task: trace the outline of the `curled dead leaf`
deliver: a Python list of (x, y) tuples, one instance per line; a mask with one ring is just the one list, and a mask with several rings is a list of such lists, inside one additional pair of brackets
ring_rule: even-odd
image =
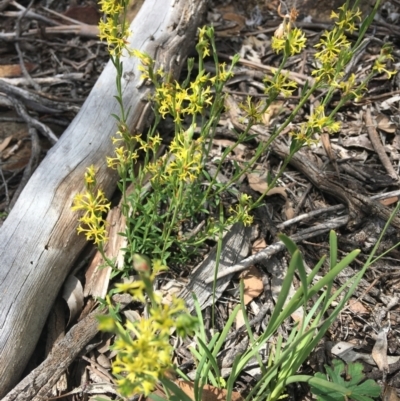
[(376, 116), (377, 128), (379, 129), (386, 132), (391, 134), (395, 133), (396, 129), (396, 125), (391, 121), (390, 121), (389, 117), (384, 114), (380, 113)]
[(255, 298), (262, 294), (264, 288), (262, 279), (262, 275), (260, 271), (255, 266), (251, 266), (249, 270), (248, 270), (243, 274), (244, 290), (244, 302), (246, 306), (249, 303)]
[[(204, 401), (225, 401), (227, 398), (227, 389), (219, 389), (210, 385), (204, 385), (201, 400)], [(194, 385), (190, 382), (179, 381), (175, 383), (179, 385), (179, 386), (191, 399), (195, 399), (194, 396)], [(244, 401), (243, 397), (237, 392), (232, 392), (231, 397), (231, 401)]]
[(372, 350), (372, 357), (380, 370), (384, 372), (388, 372), (389, 368), (388, 364), (387, 351), (387, 333), (388, 329), (382, 329), (378, 334), (375, 344)]
[(63, 299), (66, 301), (70, 312), (70, 316), (68, 322), (68, 324), (77, 317), (80, 312), (82, 311), (84, 302), (83, 289), (81, 282), (74, 276), (70, 275), (66, 280), (64, 286), (62, 294)]

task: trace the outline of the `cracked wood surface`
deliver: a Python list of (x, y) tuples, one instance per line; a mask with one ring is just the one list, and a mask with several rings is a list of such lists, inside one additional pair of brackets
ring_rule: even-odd
[[(26, 186), (0, 231), (0, 397), (4, 396), (18, 381), (35, 347), (53, 302), (71, 267), (86, 243), (84, 236), (76, 236), (77, 214), (70, 209), (74, 195), (84, 189), (83, 178), (86, 167), (93, 164), (97, 170), (97, 183), (110, 197), (116, 188), (116, 174), (106, 168), (106, 155), (112, 154), (113, 149), (110, 137), (116, 130), (116, 122), (110, 115), (118, 112), (117, 103), (113, 98), (115, 91), (115, 69), (109, 62), (78, 114), (56, 145), (51, 149)], [(208, 0), (194, 2), (183, 0), (147, 0), (130, 27), (133, 32), (130, 47), (144, 51), (150, 55), (176, 78), (193, 43), (196, 30), (201, 22)], [(137, 68), (138, 60), (128, 57), (124, 62), (123, 97), (126, 109), (131, 109), (128, 119), (128, 126), (132, 129), (143, 129), (141, 122), (146, 121), (151, 108), (146, 108), (148, 88), (141, 82)]]
[[(94, 337), (98, 332), (98, 323), (97, 316), (108, 313), (108, 309), (99, 306), (87, 316), (72, 327), (66, 335), (56, 343), (48, 357), (35, 369), (27, 376), (11, 391), (1, 401), (25, 401), (29, 400), (38, 401), (42, 401), (51, 394), (52, 387), (56, 384), (59, 378), (74, 360)], [(118, 294), (113, 297), (113, 301), (119, 304), (120, 310), (123, 311), (132, 300), (131, 296), (127, 294)]]
[[(220, 281), (219, 279), (214, 294), (213, 282), (206, 283), (207, 279), (214, 277), (216, 267), (217, 251), (217, 246), (215, 246), (208, 255), (196, 268), (190, 276), (190, 280), (186, 287), (180, 292), (179, 297), (184, 299), (189, 310), (194, 311), (194, 304), (193, 293), (195, 294), (202, 310), (218, 300), (228, 285), (234, 273), (225, 276)], [(222, 272), (246, 257), (248, 255), (250, 248), (251, 227), (244, 227), (242, 223), (235, 223), (225, 235), (222, 242), (221, 253), (218, 265), (218, 271)]]

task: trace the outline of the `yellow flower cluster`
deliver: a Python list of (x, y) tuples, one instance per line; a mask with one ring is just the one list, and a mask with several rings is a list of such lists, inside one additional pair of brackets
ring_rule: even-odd
[(102, 245), (106, 239), (106, 233), (105, 224), (103, 218), (104, 213), (108, 212), (110, 208), (110, 204), (107, 200), (103, 191), (99, 189), (95, 191), (96, 180), (95, 179), (95, 169), (93, 165), (87, 169), (85, 176), (85, 182), (86, 192), (76, 194), (73, 201), (72, 211), (84, 210), (84, 215), (79, 220), (78, 233), (84, 233), (87, 240), (93, 240), (95, 244)]
[(323, 129), (327, 130), (329, 133), (333, 133), (338, 132), (341, 126), (340, 122), (335, 121), (330, 117), (325, 115), (325, 109), (324, 105), (319, 105), (310, 116), (307, 123), (307, 127), (312, 129), (315, 131), (319, 131)]
[[(141, 78), (142, 80), (151, 79), (153, 78), (154, 61), (151, 57), (151, 56), (144, 52), (140, 51), (136, 49), (130, 50), (130, 54), (139, 59), (141, 63), (142, 64), (138, 66), (138, 70), (142, 72)], [(159, 77), (161, 78), (165, 75), (164, 74), (161, 68), (157, 72)]]
[(218, 68), (215, 76), (210, 78), (210, 82), (215, 85), (215, 84), (219, 83), (223, 84), (227, 81), (234, 76), (233, 69), (233, 65), (234, 65), (239, 61), (240, 57), (236, 54), (233, 59), (232, 64), (228, 71), (227, 68), (226, 63), (219, 63)]
[(106, 15), (106, 19), (99, 22), (99, 36), (100, 40), (106, 40), (110, 54), (114, 57), (120, 57), (127, 44), (127, 39), (130, 33), (128, 28), (124, 21), (122, 25), (120, 22), (120, 15), (126, 11), (127, 2), (123, 0), (100, 0), (99, 2), (101, 11)]
[(210, 80), (208, 74), (205, 75), (199, 74), (195, 81), (191, 82), (189, 88), (182, 88), (178, 82), (172, 83), (163, 83), (156, 89), (155, 96), (155, 100), (158, 105), (158, 111), (164, 119), (168, 113), (170, 115), (174, 118), (174, 123), (182, 123), (184, 115), (194, 115), (202, 112), (205, 106), (211, 106), (213, 99), (210, 86), (205, 84)]
[(139, 394), (149, 395), (154, 389), (157, 382), (172, 365), (173, 348), (170, 343), (170, 332), (176, 330), (178, 335), (183, 337), (192, 332), (197, 324), (197, 319), (190, 316), (186, 309), (183, 299), (173, 298), (171, 304), (162, 304), (160, 298), (155, 295), (152, 289), (157, 273), (167, 268), (159, 261), (153, 262), (153, 270), (147, 265), (151, 263), (148, 258), (141, 255), (135, 255), (135, 264), (141, 279), (132, 283), (117, 285), (118, 291), (130, 293), (136, 301), (145, 302), (147, 296), (151, 304), (148, 318), (143, 318), (135, 322), (128, 321), (123, 325), (119, 323), (116, 317), (111, 314), (107, 316), (99, 316), (100, 323), (99, 328), (104, 331), (116, 332), (117, 338), (112, 348), (117, 353), (116, 358), (112, 365), (112, 372), (117, 378), (117, 382), (120, 390), (124, 396)]
[(324, 105), (318, 105), (308, 119), (308, 121), (300, 125), (300, 130), (289, 133), (301, 144), (305, 144), (310, 145), (316, 141), (311, 137), (315, 133), (327, 132), (332, 134), (339, 131), (341, 126), (340, 122), (333, 120), (333, 118), (325, 115), (325, 109)]
[(385, 73), (389, 76), (387, 77), (389, 78), (397, 73), (397, 71), (395, 70), (389, 71), (387, 67), (387, 65), (390, 61), (394, 61), (392, 54), (392, 48), (390, 44), (384, 44), (378, 57), (375, 61), (373, 68), (373, 71), (377, 73)]
[(214, 32), (212, 27), (203, 26), (202, 28), (199, 28), (199, 37), (198, 42), (196, 46), (196, 49), (202, 59), (203, 59), (208, 56), (210, 56), (210, 42), (208, 38), (209, 38), (211, 34), (212, 36)]
[(172, 183), (176, 180), (182, 182), (191, 182), (195, 181), (201, 172), (203, 163), (202, 142), (202, 138), (193, 141), (194, 125), (187, 130), (177, 133), (171, 142), (168, 155), (165, 155), (157, 161), (153, 163), (149, 163), (146, 168), (148, 172), (152, 174), (152, 181), (160, 182), (161, 183), (167, 181)]
[(112, 363), (112, 373), (118, 377), (117, 383), (123, 395), (127, 396), (137, 394), (149, 395), (153, 390), (159, 378), (163, 376), (166, 370), (172, 366), (171, 359), (173, 349), (169, 342), (169, 335), (159, 333), (153, 319), (143, 319), (134, 323), (128, 321), (125, 325), (125, 329), (129, 334), (119, 337), (115, 342), (112, 349), (117, 352), (116, 360)]
[(239, 199), (239, 203), (229, 208), (229, 211), (231, 214), (227, 221), (227, 225), (237, 221), (242, 221), (245, 226), (250, 226), (253, 222), (253, 217), (248, 213), (251, 211), (252, 199), (249, 195), (245, 194), (241, 194)]
[(282, 37), (273, 36), (271, 44), (272, 49), (277, 53), (284, 52), (288, 56), (292, 56), (299, 53), (304, 49), (306, 45), (306, 40), (305, 35), (298, 27), (293, 29), (288, 29), (286, 33)]
[(338, 19), (335, 26), (332, 30), (324, 32), (320, 41), (315, 47), (318, 51), (314, 56), (316, 61), (320, 66), (311, 73), (315, 76), (317, 82), (323, 82), (334, 85), (343, 77), (344, 65), (351, 56), (351, 44), (345, 33), (353, 33), (356, 29), (355, 22), (361, 19), (361, 13), (359, 9), (349, 11), (346, 4), (339, 8), (339, 14), (332, 11), (331, 18)]
[(128, 166), (134, 161), (138, 158), (138, 154), (136, 150), (135, 151), (131, 151), (127, 149), (123, 146), (114, 149), (115, 155), (115, 157), (106, 157), (107, 165), (109, 168), (116, 169), (121, 166)]
[(315, 45), (315, 48), (322, 49), (314, 55), (315, 59), (319, 60), (322, 64), (327, 63), (331, 63), (336, 64), (339, 54), (345, 49), (350, 49), (351, 45), (346, 36), (335, 27), (332, 31), (325, 31), (319, 43)]
[(339, 13), (332, 11), (331, 15), (331, 19), (338, 19), (335, 23), (341, 30), (353, 34), (357, 29), (355, 24), (357, 21), (361, 21), (361, 13), (360, 9), (354, 10), (348, 10), (346, 4), (343, 4), (339, 9)]
[(262, 117), (265, 110), (265, 103), (261, 100), (254, 102), (252, 96), (247, 96), (245, 101), (239, 103), (239, 107), (244, 113), (243, 117), (240, 118), (240, 122), (244, 123), (247, 121), (253, 123), (258, 123), (262, 122)]
[(156, 153), (162, 140), (159, 134), (149, 135), (146, 140), (142, 140), (142, 136), (139, 132), (132, 136), (125, 127), (121, 123), (120, 128), (112, 138), (111, 137), (113, 144), (117, 144), (121, 142), (124, 145), (114, 148), (115, 157), (106, 157), (108, 168), (117, 169), (121, 173), (122, 170), (127, 170), (132, 167), (132, 163), (136, 161), (139, 157), (138, 150), (146, 152), (150, 150), (154, 153)]
[(367, 88), (365, 84), (356, 82), (356, 76), (353, 72), (346, 80), (341, 81), (338, 83), (334, 81), (332, 81), (332, 86), (333, 86), (341, 90), (343, 98), (344, 97), (353, 96), (356, 100), (361, 98), (363, 95), (363, 93), (367, 91)]
[(267, 76), (263, 79), (265, 90), (264, 88), (264, 93), (268, 95), (271, 98), (276, 98), (280, 93), (285, 97), (290, 97), (297, 88), (297, 83), (289, 79), (289, 71), (287, 74), (279, 73), (277, 74), (275, 70), (271, 72), (275, 75), (271, 78)]

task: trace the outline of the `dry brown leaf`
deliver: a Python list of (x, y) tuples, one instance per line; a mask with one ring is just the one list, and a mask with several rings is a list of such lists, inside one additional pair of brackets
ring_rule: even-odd
[(365, 314), (369, 312), (367, 308), (365, 308), (363, 304), (361, 302), (357, 301), (355, 302), (350, 302), (349, 304), (349, 308), (352, 312), (360, 314)]
[[(202, 395), (201, 401), (226, 401), (227, 397), (227, 390), (223, 389), (219, 389), (209, 385), (204, 385)], [(195, 399), (194, 392), (194, 387), (193, 383), (184, 381), (174, 381), (176, 385), (178, 385), (185, 394), (193, 400)], [(237, 392), (232, 392), (230, 400), (235, 401), (244, 401), (243, 397)], [(159, 388), (152, 393), (164, 398), (166, 397), (165, 393)], [(145, 401), (152, 401), (151, 397), (147, 397)]]
[(276, 101), (271, 104), (262, 116), (262, 120), (265, 125), (269, 126), (272, 119), (277, 116), (282, 112), (284, 102), (282, 101)]
[[(284, 187), (275, 187), (268, 190), (267, 196), (280, 195), (285, 199), (284, 212), (287, 220), (292, 219), (295, 215), (295, 211), (289, 200), (288, 196)], [(262, 194), (267, 190), (269, 185), (266, 181), (265, 177), (263, 177), (255, 173), (251, 173), (247, 175), (249, 185), (252, 189)]]
[[(232, 147), (236, 144), (233, 141), (225, 139), (214, 139), (212, 143), (214, 144), (212, 145), (220, 146), (226, 148)], [(234, 148), (232, 152), (237, 156), (242, 159), (245, 159), (245, 155), (247, 148), (242, 144), (240, 144), (235, 147)]]
[(0, 144), (0, 153), (4, 151), (8, 146), (13, 138), (12, 136), (9, 136), (5, 138)]
[(91, 5), (81, 6), (74, 5), (69, 7), (64, 13), (65, 16), (88, 25), (98, 25), (101, 15), (96, 7)]
[(214, 139), (212, 142), (213, 146), (214, 145), (225, 147), (233, 147), (235, 143), (236, 142), (226, 139)]
[(240, 327), (241, 327), (245, 325), (245, 322), (242, 310), (239, 310), (235, 318), (235, 327), (237, 331)]
[(267, 245), (264, 238), (258, 238), (260, 239), (256, 239), (252, 245), (252, 251), (251, 249), (252, 254), (255, 254), (266, 248)]
[(385, 401), (400, 401), (400, 399), (397, 394), (397, 392), (395, 388), (390, 386), (385, 383), (384, 388), (384, 390), (382, 400)]
[(248, 270), (243, 274), (244, 290), (244, 302), (246, 306), (249, 303), (255, 298), (259, 296), (263, 291), (264, 287), (263, 286), (262, 275), (260, 271), (255, 266), (251, 266), (249, 270)]
[(332, 162), (336, 160), (336, 158), (331, 145), (329, 133), (322, 133), (320, 136), (320, 140), (329, 159)]
[(396, 196), (394, 197), (392, 197), (380, 200), (379, 202), (383, 205), (388, 206), (398, 202), (399, 198)]
[[(244, 294), (243, 296), (245, 305), (248, 305), (253, 299), (257, 297), (262, 293), (264, 288), (261, 273), (255, 266), (251, 266), (250, 269), (245, 272), (242, 276), (244, 284)], [(235, 322), (236, 329), (238, 329), (245, 324), (243, 314), (240, 309), (236, 317)]]
[[(214, 387), (210, 385), (204, 385), (202, 395), (201, 401), (226, 401), (227, 397), (227, 389), (219, 389)], [(194, 399), (194, 387), (193, 383), (189, 382), (179, 381), (175, 383), (192, 399)], [(231, 401), (244, 401), (243, 397), (237, 392), (232, 392), (231, 397)]]
[[(5, 162), (1, 164), (3, 171), (7, 171), (12, 172), (25, 168), (29, 161), (31, 157), (31, 141), (27, 141), (28, 133), (27, 129), (22, 129), (17, 131), (13, 131), (9, 132), (9, 134), (12, 132), (12, 139), (1, 153), (1, 160)], [(2, 124), (2, 128), (5, 126)]]
[[(268, 188), (268, 184), (265, 178), (255, 173), (251, 173), (246, 175), (249, 183), (249, 186), (254, 190), (260, 193), (264, 193), (267, 189)], [(277, 195), (281, 195), (282, 196), (286, 199), (288, 198), (287, 195), (285, 188), (281, 187), (274, 187), (268, 191), (267, 196)]]
[(236, 13), (228, 12), (223, 14), (222, 19), (223, 17), (223, 20), (231, 22), (234, 26), (217, 32), (218, 36), (225, 36), (223, 37), (230, 36), (239, 35), (239, 34), (245, 26), (246, 24), (246, 18), (243, 16)]
[[(22, 75), (21, 65), (17, 64), (12, 64), (10, 65), (0, 65), (0, 78), (18, 77)], [(37, 65), (32, 63), (25, 63), (25, 68), (26, 68), (28, 72), (30, 72), (37, 67)]]
[(396, 125), (384, 114), (381, 113), (376, 116), (377, 128), (386, 132), (387, 133), (395, 133), (396, 129)]
[(67, 278), (65, 282), (62, 295), (63, 299), (67, 302), (70, 313), (70, 318), (69, 316), (68, 324), (77, 317), (80, 312), (82, 311), (84, 302), (83, 289), (81, 282), (74, 276), (70, 274)]
[(287, 220), (289, 220), (295, 217), (295, 210), (293, 207), (292, 202), (290, 202), (287, 200), (284, 206), (283, 211)]
[(387, 352), (387, 333), (388, 329), (382, 329), (379, 333), (376, 340), (375, 344), (372, 350), (372, 357), (380, 370), (387, 373), (389, 369), (388, 365)]

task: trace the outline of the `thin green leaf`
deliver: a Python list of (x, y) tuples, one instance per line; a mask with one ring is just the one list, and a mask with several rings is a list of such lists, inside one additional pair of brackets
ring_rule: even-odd
[(170, 401), (166, 398), (164, 398), (157, 394), (153, 393), (148, 396), (148, 398), (149, 398), (155, 401)]
[[(214, 368), (214, 372), (213, 376), (217, 377), (221, 377), (221, 376), (217, 361), (208, 348), (207, 345), (202, 342), (201, 339), (198, 339), (198, 342), (200, 346), (201, 346), (204, 353), (208, 358), (208, 364), (210, 364)], [(212, 383), (213, 386), (218, 387), (219, 387), (219, 385), (216, 381)]]
[(196, 317), (198, 318), (199, 324), (198, 322), (198, 327), (200, 331), (199, 333), (202, 340), (205, 342), (207, 341), (207, 337), (206, 335), (204, 321), (202, 316), (201, 307), (198, 301), (198, 299), (195, 293), (192, 294), (194, 302), (194, 306), (196, 313)]
[(173, 382), (167, 379), (160, 379), (161, 383), (172, 393), (176, 395), (180, 401), (193, 401), (182, 389)]
[[(280, 293), (276, 302), (276, 304), (268, 325), (266, 331), (269, 335), (275, 331), (278, 326), (282, 323), (283, 319), (281, 315), (281, 312), (286, 301), (287, 301), (287, 297), (289, 293), (293, 280), (294, 273), (297, 267), (297, 259), (293, 256), (290, 263), (286, 276), (283, 281)], [(294, 256), (300, 252), (297, 249), (294, 253)]]
[(279, 234), (278, 237), (284, 244), (287, 249), (291, 255), (292, 256), (297, 249), (298, 251), (298, 248), (296, 244), (290, 238), (283, 234)]
[(221, 349), (224, 343), (237, 314), (241, 307), (240, 305), (237, 305), (234, 309), (232, 313), (231, 313), (227, 322), (224, 327), (223, 331), (222, 331), (214, 348), (212, 352), (212, 353), (215, 358)]

